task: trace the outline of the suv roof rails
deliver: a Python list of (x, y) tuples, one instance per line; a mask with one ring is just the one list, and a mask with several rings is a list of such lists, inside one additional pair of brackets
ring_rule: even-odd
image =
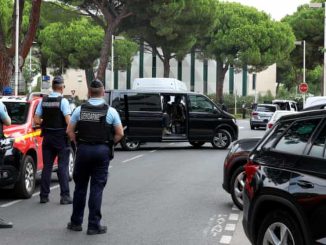
[(36, 97), (43, 97), (44, 95), (48, 95), (46, 93), (38, 92), (33, 92), (27, 95), (27, 101), (28, 101), (33, 98)]

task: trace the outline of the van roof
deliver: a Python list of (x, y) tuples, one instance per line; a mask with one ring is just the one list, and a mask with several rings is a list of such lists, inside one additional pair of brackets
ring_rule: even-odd
[(160, 90), (139, 90), (125, 89), (119, 90), (121, 89), (117, 89), (113, 90), (107, 90), (104, 92), (120, 92), (137, 93), (152, 93), (169, 94), (198, 94), (203, 95), (201, 94), (196, 92), (184, 91), (174, 91)]
[(281, 102), (279, 103), (284, 103), (289, 102), (296, 103), (298, 103), (292, 100), (288, 100), (276, 99), (272, 101), (272, 103), (276, 103)]

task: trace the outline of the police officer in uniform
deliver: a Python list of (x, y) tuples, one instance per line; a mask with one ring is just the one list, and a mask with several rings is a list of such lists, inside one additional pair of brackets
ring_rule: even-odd
[[(0, 125), (0, 137), (1, 139), (4, 138), (3, 128), (3, 124), (7, 126), (11, 125), (11, 120), (7, 112), (6, 107), (0, 100), (0, 120), (1, 118)], [(8, 222), (0, 218), (0, 228), (12, 228), (13, 226), (14, 225), (10, 222)]]
[(90, 180), (90, 191), (88, 203), (89, 207), (88, 227), (87, 234), (92, 235), (106, 233), (107, 227), (101, 225), (101, 207), (103, 190), (107, 182), (109, 165), (112, 145), (120, 141), (123, 136), (123, 129), (120, 118), (116, 110), (106, 104), (103, 98), (104, 92), (104, 88), (102, 82), (98, 80), (91, 81), (89, 89), (89, 100), (84, 104), (76, 108), (72, 115), (71, 120), (67, 128), (67, 132), (71, 140), (77, 144), (77, 149), (74, 175), (75, 189), (73, 199), (73, 210), (70, 222), (68, 223), (67, 228), (74, 231), (81, 231), (88, 185)]
[(69, 175), (68, 171), (70, 149), (68, 143), (68, 138), (66, 134), (66, 127), (70, 120), (70, 116), (71, 112), (68, 100), (62, 97), (63, 91), (65, 87), (63, 78), (60, 76), (55, 76), (52, 82), (52, 91), (48, 96), (44, 96), (42, 101), (37, 107), (34, 119), (35, 124), (41, 125), (43, 138), (42, 148), (43, 160), (43, 168), (41, 180), (40, 203), (47, 203), (49, 199), (51, 177), (53, 165), (55, 158), (58, 157), (58, 171), (57, 171), (61, 192), (60, 194), (61, 198), (59, 203), (63, 205), (73, 203), (70, 197), (69, 184)]

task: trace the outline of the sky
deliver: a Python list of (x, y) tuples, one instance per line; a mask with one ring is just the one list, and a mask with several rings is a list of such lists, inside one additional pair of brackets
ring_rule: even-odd
[(311, 1), (309, 0), (229, 0), (227, 1), (237, 2), (241, 3), (241, 4), (255, 7), (259, 10), (261, 10), (271, 15), (272, 19), (279, 20), (286, 16), (286, 15), (294, 13), (297, 9), (297, 7), (303, 4), (309, 3)]

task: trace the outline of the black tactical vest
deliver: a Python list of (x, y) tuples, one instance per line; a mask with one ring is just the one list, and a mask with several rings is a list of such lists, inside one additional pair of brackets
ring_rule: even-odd
[(60, 108), (61, 108), (61, 102), (62, 98), (61, 96), (57, 97), (53, 97), (45, 96), (42, 101), (42, 108), (43, 112), (42, 117), (43, 119), (42, 124), (42, 128), (45, 129), (65, 129), (67, 126), (64, 116)]
[(108, 110), (108, 105), (104, 103), (96, 106), (91, 104), (88, 102), (81, 106), (80, 116), (80, 120), (78, 121), (76, 129), (77, 129), (77, 140), (79, 143), (102, 144), (112, 144), (113, 140), (113, 127), (106, 122), (106, 117)]

